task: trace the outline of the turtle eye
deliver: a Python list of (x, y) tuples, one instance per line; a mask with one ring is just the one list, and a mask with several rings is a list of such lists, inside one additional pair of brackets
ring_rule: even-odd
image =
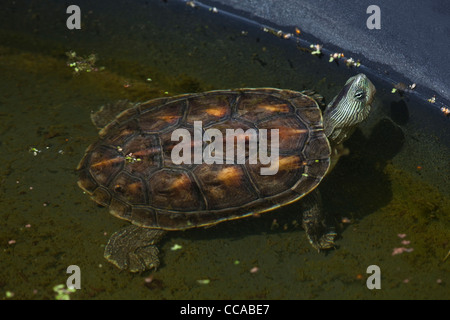
[(364, 91), (363, 90), (359, 90), (355, 92), (354, 98), (360, 100), (361, 100), (365, 99), (365, 95), (366, 96)]

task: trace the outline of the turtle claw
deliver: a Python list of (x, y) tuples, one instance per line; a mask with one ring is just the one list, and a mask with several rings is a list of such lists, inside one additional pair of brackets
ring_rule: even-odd
[(305, 230), (310, 243), (313, 247), (319, 251), (335, 248), (335, 241), (337, 234), (334, 227), (328, 224), (325, 216), (322, 210), (321, 202), (321, 198), (318, 190), (315, 190), (303, 199), (303, 216), (302, 225)]
[(153, 269), (154, 268), (156, 270), (160, 264), (158, 256), (159, 251), (156, 246), (149, 246), (149, 247), (137, 249), (135, 252), (123, 252), (118, 254), (118, 252), (111, 253), (111, 250), (105, 250), (105, 258), (110, 262), (120, 269), (135, 273)]
[[(134, 259), (132, 265), (130, 262), (130, 267), (129, 272), (142, 272), (146, 270), (154, 269), (156, 270), (159, 266), (160, 262), (158, 257), (159, 251), (156, 246), (148, 246), (150, 247), (140, 248), (133, 254), (136, 258)], [(131, 254), (130, 257), (131, 258)]]
[(334, 241), (337, 236), (337, 234), (334, 230), (334, 228), (331, 229), (331, 230), (324, 234), (318, 239), (314, 239), (311, 235), (307, 234), (310, 242), (312, 246), (320, 252), (322, 250), (326, 250), (335, 248), (336, 246)]
[(156, 244), (166, 231), (142, 228), (132, 225), (118, 231), (112, 235), (105, 248), (104, 257), (110, 262), (120, 269), (129, 271), (130, 272), (141, 272), (152, 269), (157, 269), (160, 263), (158, 257), (159, 251), (155, 244)]

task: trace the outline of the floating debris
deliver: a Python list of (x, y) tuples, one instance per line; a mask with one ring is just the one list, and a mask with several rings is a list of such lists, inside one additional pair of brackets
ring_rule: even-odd
[(254, 273), (253, 274), (258, 272), (259, 270), (259, 268), (255, 266), (255, 268), (254, 266), (251, 270), (250, 268), (250, 273)]
[(333, 62), (333, 61), (344, 57), (344, 53), (332, 53), (334, 54), (330, 54), (330, 57), (329, 62)]
[(130, 153), (125, 156), (125, 160), (129, 163), (133, 163), (142, 161), (142, 159), (141, 158), (137, 158), (131, 153)]
[(433, 104), (436, 102), (436, 97), (437, 96), (433, 95), (434, 96), (427, 100), (427, 101)]
[(271, 28), (265, 27), (262, 28), (263, 31), (274, 35), (278, 37), (279, 38), (284, 39), (288, 39), (292, 37), (294, 35), (290, 33), (286, 33), (281, 30), (276, 30)]
[[(415, 249), (412, 248), (400, 247), (393, 249), (392, 256), (396, 255), (401, 254), (404, 252), (411, 252)], [(411, 242), (408, 240), (402, 240), (401, 243), (401, 244), (405, 245), (409, 245)], [(397, 234), (397, 236), (401, 239), (404, 239), (406, 236), (406, 234)]]
[(195, 8), (197, 6), (195, 2), (196, 1), (187, 1), (186, 4), (187, 5), (193, 8)]
[(75, 288), (65, 288), (65, 285), (61, 284), (53, 287), (53, 291), (58, 294), (55, 297), (56, 300), (70, 300), (70, 294), (77, 291), (76, 290)]
[(197, 280), (197, 283), (204, 285), (206, 285), (210, 283), (210, 280), (208, 279), (201, 279)]
[(441, 107), (440, 110), (445, 114), (443, 115), (449, 116), (450, 114), (450, 109), (446, 107)]
[(350, 59), (345, 60), (345, 62), (348, 68), (349, 67), (360, 67), (361, 64), (359, 60), (356, 61), (352, 58), (348, 58)]
[(164, 284), (162, 280), (154, 278), (154, 275), (150, 275), (150, 276), (144, 279), (144, 286), (152, 290), (162, 289), (164, 288)]
[(411, 252), (415, 249), (411, 248), (400, 247), (398, 248), (394, 248), (392, 254), (392, 256), (396, 255), (401, 254), (404, 252)]
[(393, 89), (392, 89), (391, 93), (397, 93), (397, 92), (401, 94), (402, 93), (407, 92), (411, 92), (415, 89), (417, 85), (415, 83), (408, 85), (407, 85), (404, 83), (400, 82), (395, 84)]
[(322, 54), (321, 50), (323, 47), (323, 45), (315, 44), (316, 45), (311, 44), (309, 48), (316, 49), (310, 53), (313, 55), (320, 55)]
[(74, 74), (78, 75), (82, 72), (94, 72), (105, 69), (103, 68), (105, 67), (96, 68), (95, 64), (97, 60), (97, 55), (95, 54), (90, 54), (90, 55), (86, 57), (78, 56), (77, 55), (75, 51), (67, 51), (66, 54), (68, 58), (67, 62), (67, 66), (73, 68), (74, 72)]
[(174, 244), (171, 248), (172, 251), (174, 251), (182, 249), (182, 246), (177, 244)]
[(30, 147), (29, 150), (29, 152), (33, 154), (34, 156), (38, 156), (36, 155), (42, 151), (40, 150), (35, 147)]

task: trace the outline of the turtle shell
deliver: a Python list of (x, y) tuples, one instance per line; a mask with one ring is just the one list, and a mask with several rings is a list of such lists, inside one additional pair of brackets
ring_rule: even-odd
[[(294, 91), (269, 88), (214, 91), (156, 99), (137, 104), (121, 113), (99, 133), (101, 139), (89, 146), (77, 169), (79, 174), (78, 185), (89, 194), (94, 201), (108, 208), (113, 215), (142, 227), (175, 230), (212, 225), (224, 221), (241, 218), (272, 210), (302, 198), (318, 185), (328, 170), (330, 161), (330, 145), (323, 131), (322, 114), (316, 101), (309, 95)], [(176, 129), (184, 129), (193, 134), (195, 121), (201, 121), (203, 133), (208, 129), (218, 129), (222, 134), (224, 144), (227, 129), (254, 129), (259, 138), (262, 129), (266, 129), (269, 143), (271, 129), (279, 129), (279, 146), (278, 171), (272, 175), (261, 175), (261, 168), (269, 166), (257, 160), (256, 164), (249, 159), (249, 143), (245, 143), (245, 160), (208, 164), (204, 161), (176, 164), (171, 159), (172, 150), (181, 140), (172, 141), (172, 132)], [(202, 141), (202, 149), (208, 145), (208, 141)]]

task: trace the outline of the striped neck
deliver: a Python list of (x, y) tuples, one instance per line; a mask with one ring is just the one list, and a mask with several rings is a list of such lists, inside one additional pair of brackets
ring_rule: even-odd
[(332, 144), (339, 144), (346, 140), (353, 132), (357, 125), (366, 119), (369, 113), (374, 96), (376, 90), (374, 86), (364, 74), (358, 74), (348, 80), (340, 92), (328, 105), (323, 115), (324, 121), (324, 130), (326, 135)]

